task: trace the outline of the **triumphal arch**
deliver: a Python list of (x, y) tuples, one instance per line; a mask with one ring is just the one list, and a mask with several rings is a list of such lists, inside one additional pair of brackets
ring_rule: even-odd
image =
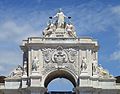
[[(26, 40), (23, 40), (23, 42), (20, 46), (21, 49), (23, 53), (23, 64), (21, 67), (20, 65), (5, 79), (5, 83), (0, 89), (3, 94), (43, 94), (48, 93), (47, 88), (48, 85), (53, 79), (58, 78), (65, 78), (69, 80), (74, 86), (73, 93), (78, 94), (120, 94), (120, 86), (115, 84), (116, 79), (106, 70), (100, 65), (98, 63), (98, 52), (99, 46), (97, 40), (94, 39), (90, 37), (78, 37), (76, 34), (75, 28), (72, 22), (70, 21), (71, 17), (67, 16), (60, 10), (56, 13), (56, 15), (52, 17), (49, 17), (49, 21), (46, 28), (43, 30), (43, 34), (42, 37), (30, 37)], [(63, 94), (67, 94), (69, 93), (65, 93)]]

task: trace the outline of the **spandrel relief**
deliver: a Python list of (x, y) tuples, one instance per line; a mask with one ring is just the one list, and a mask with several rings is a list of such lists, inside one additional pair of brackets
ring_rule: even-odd
[(77, 58), (77, 51), (75, 49), (71, 48), (69, 50), (68, 48), (69, 59), (70, 63), (75, 63)]
[(65, 65), (64, 63), (65, 68), (77, 74), (77, 69), (74, 64), (70, 63), (66, 63)]
[(55, 69), (56, 67), (55, 66), (57, 65), (50, 63), (48, 63), (44, 68), (44, 70), (42, 72), (43, 75), (50, 71)]
[(70, 69), (70, 70), (75, 72), (76, 71), (75, 67), (77, 67), (77, 62), (76, 64), (77, 60), (77, 50), (72, 48), (65, 49), (61, 46), (57, 47), (56, 49), (54, 48), (47, 48), (43, 49), (43, 53), (44, 63), (44, 68), (45, 68), (43, 72), (44, 73), (45, 73), (55, 68), (59, 68), (58, 67)]
[(51, 61), (51, 57), (52, 51), (50, 48), (41, 49), (43, 50), (43, 57), (45, 62), (48, 63)]

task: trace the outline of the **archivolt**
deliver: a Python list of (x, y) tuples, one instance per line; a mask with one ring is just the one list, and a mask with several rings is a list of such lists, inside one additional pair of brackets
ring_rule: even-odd
[(47, 87), (48, 85), (53, 79), (58, 78), (65, 78), (72, 82), (72, 83), (74, 86), (75, 88), (76, 84), (76, 80), (74, 76), (69, 72), (64, 70), (56, 70), (48, 74), (46, 78), (45, 77), (44, 86)]

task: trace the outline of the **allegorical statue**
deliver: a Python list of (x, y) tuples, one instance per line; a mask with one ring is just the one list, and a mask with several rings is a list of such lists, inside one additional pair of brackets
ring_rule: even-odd
[(74, 31), (74, 26), (70, 23), (69, 22), (66, 26), (66, 30), (70, 36), (76, 37), (76, 35)]
[(110, 77), (111, 76), (107, 70), (105, 70), (99, 63), (98, 69), (98, 73), (100, 77)]
[(82, 60), (81, 67), (81, 71), (85, 71), (87, 69), (87, 65), (86, 62), (87, 64), (86, 60), (87, 61), (85, 57), (83, 57)]
[(34, 57), (32, 64), (32, 71), (38, 71), (39, 65), (39, 61), (37, 57)]
[(58, 12), (53, 18), (57, 18), (56, 23), (57, 21), (57, 27), (64, 27), (65, 20), (66, 16), (64, 14), (60, 8)]
[(23, 73), (24, 75), (27, 74), (27, 61), (24, 61), (23, 69)]
[(12, 71), (12, 74), (11, 72), (10, 77), (18, 77), (22, 76), (23, 72), (23, 69), (19, 64), (18, 67)]
[[(50, 36), (55, 30), (56, 28), (52, 21), (50, 19), (47, 26), (43, 31), (43, 34), (46, 38), (46, 36)], [(51, 19), (52, 19), (52, 18), (51, 17)]]

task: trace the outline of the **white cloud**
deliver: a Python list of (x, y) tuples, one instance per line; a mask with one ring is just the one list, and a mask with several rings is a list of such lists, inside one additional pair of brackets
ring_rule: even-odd
[(112, 60), (120, 61), (120, 51), (116, 51), (118, 52), (113, 52), (113, 53), (110, 57), (111, 61)]
[(5, 50), (0, 50), (0, 68), (1, 74), (5, 75), (8, 74), (9, 74), (9, 72), (15, 68), (18, 64), (21, 64), (22, 66), (22, 52), (21, 54), (16, 51), (11, 50), (13, 51)]
[(8, 65), (6, 64), (10, 65), (11, 64), (22, 63), (19, 61), (23, 61), (22, 60), (21, 58), (20, 60), (21, 54), (16, 52), (17, 51), (11, 51), (7, 50), (9, 51), (3, 50), (1, 51), (0, 49), (0, 64)]
[(119, 5), (117, 6), (116, 6), (112, 8), (112, 12), (113, 12), (120, 15), (120, 5)]
[(5, 71), (5, 68), (2, 66), (0, 66), (0, 71)]
[[(27, 37), (34, 36), (40, 36), (40, 32), (42, 31), (37, 31), (36, 28), (35, 28), (29, 24), (25, 23), (27, 24), (18, 25), (20, 24), (18, 24), (14, 21), (7, 21), (0, 25), (0, 42), (5, 43), (1, 45), (3, 45), (3, 47), (0, 47), (1, 48), (0, 51), (0, 66), (1, 74), (6, 75), (7, 73), (8, 75), (10, 71), (14, 69), (14, 67), (18, 65), (18, 64), (22, 64), (22, 54), (21, 56), (22, 50), (21, 53), (19, 52), (20, 50), (18, 46), (19, 46), (23, 39), (27, 39)], [(4, 48), (4, 46), (8, 48), (9, 49)], [(20, 44), (16, 46), (15, 44)], [(12, 49), (11, 47), (12, 44)], [(17, 49), (18, 51), (15, 50)], [(8, 69), (3, 69), (6, 68)]]
[[(118, 41), (119, 42), (115, 45), (119, 45), (117, 46), (120, 47), (120, 5), (116, 6), (105, 5), (105, 7), (103, 4), (99, 4), (99, 2), (92, 2), (92, 1), (87, 4), (86, 3), (75, 7), (76, 8), (72, 7), (68, 8), (68, 11), (69, 13), (72, 17), (73, 21), (75, 24), (77, 30), (76, 30), (78, 35), (85, 35), (90, 33), (94, 34), (95, 33), (101, 32), (102, 35), (102, 32), (106, 32), (106, 34), (113, 34), (111, 33), (118, 35), (113, 37), (117, 37), (114, 39), (119, 39), (114, 41)], [(120, 62), (120, 50), (119, 48), (118, 52), (114, 52), (110, 54), (110, 56), (109, 60), (119, 60)], [(106, 37), (106, 39), (111, 40), (112, 40), (112, 38), (106, 35), (102, 37)], [(100, 44), (103, 45), (105, 51), (106, 47), (105, 47), (107, 43), (104, 45), (105, 44)], [(71, 10), (75, 10), (73, 11), (71, 13)], [(103, 59), (105, 58), (107, 57), (103, 57)], [(109, 47), (108, 49), (110, 49)], [(113, 48), (112, 50), (114, 50)], [(105, 60), (104, 61), (105, 63)]]
[[(71, 16), (77, 30), (75, 31), (79, 32), (79, 36), (82, 33), (94, 32), (94, 33), (98, 32), (102, 32), (106, 31), (111, 32), (107, 29), (110, 27), (111, 27), (117, 31), (117, 33), (120, 33), (120, 26), (118, 23), (120, 22), (119, 16), (115, 16), (120, 14), (120, 6), (108, 6), (104, 7), (101, 5), (95, 3), (89, 2), (75, 7), (74, 4), (72, 8), (72, 6), (65, 6), (66, 14), (69, 14), (66, 16)], [(12, 14), (18, 16), (20, 22), (22, 18), (22, 24), (20, 24), (18, 23), (14, 20), (8, 20), (3, 23), (0, 24), (0, 42), (3, 41), (10, 41), (12, 45), (12, 42), (16, 42), (16, 43), (20, 44), (20, 40), (21, 42), (24, 38), (25, 39), (30, 36), (40, 36), (43, 27), (42, 26), (46, 21), (47, 17), (54, 15), (55, 14), (49, 15), (54, 12), (54, 13), (57, 11), (53, 10), (44, 11), (39, 10), (39, 13), (38, 10), (31, 11), (28, 16), (24, 18), (24, 16), (20, 17), (21, 15)], [(0, 64), (11, 64), (12, 67), (13, 63), (18, 62), (20, 60), (22, 60), (23, 59), (19, 57), (19, 53), (13, 52), (12, 52), (13, 50), (7, 52), (4, 48), (3, 53), (0, 49)], [(112, 59), (113, 57), (113, 60), (118, 60), (120, 56), (119, 54), (120, 52), (114, 52), (111, 56)], [(39, 2), (41, 2), (41, 0), (36, 0)], [(120, 34), (117, 36), (118, 38)], [(5, 44), (8, 46), (10, 45)], [(12, 46), (15, 47), (16, 49), (16, 46)], [(8, 14), (7, 16), (9, 16)], [(16, 20), (18, 20), (17, 18)], [(50, 11), (52, 12), (49, 12)], [(28, 20), (30, 21), (27, 21)]]
[(85, 34), (87, 33), (88, 35), (88, 32), (94, 32), (94, 33), (98, 32), (109, 31), (108, 29), (109, 27), (113, 27), (114, 28), (119, 21), (118, 22), (118, 17), (115, 16), (115, 13), (112, 12), (112, 8), (114, 7), (110, 6), (107, 6), (109, 5), (104, 6), (98, 2), (97, 3), (93, 2), (89, 2), (88, 4), (84, 3), (86, 4), (82, 4), (75, 7), (74, 6), (71, 8), (72, 7), (68, 8), (68, 13), (69, 11), (70, 17), (71, 15), (74, 23), (75, 23), (77, 31), (79, 31), (80, 35), (81, 33)]
[[(45, 19), (36, 20), (38, 19), (40, 18), (36, 18), (37, 19), (30, 19), (30, 23), (28, 20), (28, 22), (26, 21), (22, 22), (22, 23), (17, 21), (17, 19), (15, 20), (11, 20), (13, 19), (5, 21), (2, 23), (0, 23), (0, 42), (4, 44), (0, 44), (3, 46), (0, 46), (0, 70), (2, 75), (6, 75), (10, 73), (9, 72), (15, 68), (18, 64), (22, 64), (22, 56), (20, 52), (19, 52), (20, 50), (18, 46), (19, 46), (22, 41), (23, 40), (28, 38), (29, 37), (41, 36), (42, 28), (41, 30), (42, 26), (42, 25)], [(45, 14), (43, 11), (41, 14), (42, 19), (45, 15)], [(37, 16), (39, 15), (37, 14), (36, 14)], [(17, 46), (15, 45), (18, 44)], [(12, 49), (11, 47), (12, 44)], [(32, 17), (34, 18), (36, 17)]]
[(37, 36), (39, 32), (39, 36), (41, 31), (37, 31), (36, 28), (35, 28), (29, 24), (18, 25), (18, 24), (13, 21), (6, 21), (8, 22), (4, 22), (4, 23), (0, 25), (1, 30), (0, 28), (1, 35), (0, 33), (0, 41), (8, 41), (9, 40), (10, 41), (11, 40), (15, 42), (22, 41), (22, 39), (26, 37), (26, 38), (30, 35), (32, 35)]

